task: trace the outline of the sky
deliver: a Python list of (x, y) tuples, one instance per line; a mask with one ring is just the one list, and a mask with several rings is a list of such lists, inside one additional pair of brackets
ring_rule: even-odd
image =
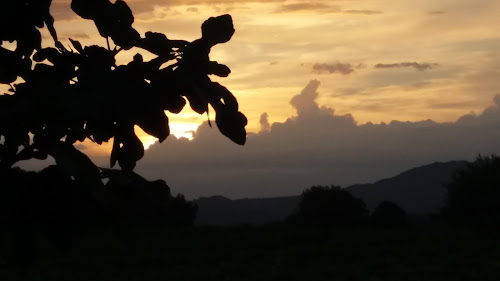
[[(171, 39), (195, 40), (201, 36), (200, 25), (209, 17), (228, 13), (232, 15), (236, 31), (230, 42), (212, 48), (211, 59), (230, 66), (232, 73), (226, 78), (212, 78), (232, 91), (249, 120), (247, 145), (241, 147), (224, 138), (215, 128), (211, 129), (206, 125), (207, 115), (200, 116), (186, 108), (180, 115), (169, 114), (173, 135), (160, 145), (146, 135), (140, 136), (144, 143), (151, 146), (137, 168), (138, 173), (151, 179), (164, 178), (174, 191), (186, 194), (190, 198), (220, 194), (233, 198), (293, 195), (314, 184), (330, 184), (345, 185), (374, 181), (416, 166), (441, 161), (474, 159), (478, 154), (500, 153), (500, 69), (500, 39), (499, 26), (500, 2), (495, 0), (392, 1), (388, 0), (268, 1), (222, 0), (133, 0), (127, 1), (135, 15), (134, 27), (142, 34), (149, 30), (164, 33)], [(51, 9), (59, 36), (67, 44), (67, 37), (79, 40), (85, 45), (96, 44), (106, 46), (92, 22), (79, 19), (70, 9), (68, 0), (54, 0)], [(86, 142), (78, 146), (100, 165), (108, 165), (109, 145), (97, 146)], [(117, 58), (119, 62), (127, 63), (137, 50), (133, 49)]]

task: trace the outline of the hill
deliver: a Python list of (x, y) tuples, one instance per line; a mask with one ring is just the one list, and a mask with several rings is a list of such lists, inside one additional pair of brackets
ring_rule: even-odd
[[(443, 184), (449, 183), (454, 172), (465, 167), (467, 163), (466, 161), (452, 161), (450, 162), (438, 162), (408, 170), (391, 178), (383, 179), (374, 183), (353, 185), (345, 188), (352, 194), (366, 202), (367, 206), (371, 210), (382, 201), (387, 200), (395, 202), (408, 212), (412, 214), (423, 215), (436, 212), (444, 205), (445, 191)], [(300, 200), (300, 195), (297, 196), (232, 200), (222, 196), (201, 197), (194, 202), (199, 206), (197, 218), (195, 223), (199, 225), (212, 225), (263, 224), (283, 220), (297, 208)]]
[(388, 200), (396, 203), (409, 213), (418, 214), (427, 214), (435, 212), (444, 206), (445, 195), (446, 191), (443, 185), (450, 182), (455, 171), (466, 167), (467, 161), (454, 161), (444, 163), (438, 162), (431, 164), (408, 170), (394, 177), (381, 180), (371, 184), (358, 184), (345, 188), (353, 195), (364, 200), (369, 209), (374, 209), (381, 201)]
[(195, 223), (199, 225), (225, 225), (248, 224), (262, 224), (282, 220), (292, 213), (298, 205), (300, 197), (298, 196), (270, 198), (244, 199), (233, 200), (220, 196), (212, 196), (210, 197), (202, 197), (195, 201), (199, 208), (197, 217)]

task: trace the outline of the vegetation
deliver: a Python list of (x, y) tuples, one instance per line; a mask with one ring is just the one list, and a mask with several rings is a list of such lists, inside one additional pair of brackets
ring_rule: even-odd
[(498, 204), (500, 197), (500, 157), (493, 155), (491, 156), (478, 156), (475, 162), (469, 164), (466, 169), (457, 172), (454, 177), (452, 182), (446, 186), (447, 190), (447, 206), (443, 213), (455, 222), (476, 226), (500, 227), (500, 205)]
[(107, 205), (98, 205), (86, 190), (74, 182), (59, 166), (54, 165), (46, 168), (38, 173), (23, 171), (19, 168), (9, 169), (8, 177), (2, 179), (19, 185), (4, 185), (0, 190), (0, 240), (3, 240), (1, 229), (8, 230), (10, 244), (9, 263), (13, 265), (24, 265), (33, 262), (37, 253), (37, 242), (40, 236), (50, 240), (53, 244), (64, 250), (69, 250), (77, 234), (81, 231), (106, 227), (111, 227), (125, 231), (130, 228), (159, 226), (166, 227), (180, 227), (193, 225), (196, 214), (197, 208), (192, 202), (186, 201), (182, 195), (172, 196), (169, 188), (163, 180), (148, 181), (134, 173), (123, 173), (113, 170), (107, 170), (108, 173), (115, 173), (107, 183), (104, 192)]
[(376, 207), (370, 217), (372, 225), (377, 227), (390, 228), (398, 228), (402, 227), (407, 226), (407, 216), (406, 211), (396, 204), (390, 201), (383, 201)]
[(297, 221), (303, 223), (317, 226), (327, 231), (335, 227), (343, 227), (360, 225), (365, 219), (368, 213), (365, 203), (361, 200), (354, 197), (348, 192), (337, 186), (314, 186), (305, 190), (302, 194), (297, 213), (294, 216)]
[[(241, 145), (245, 143), (247, 118), (238, 110), (238, 103), (229, 90), (218, 83), (211, 81), (208, 75), (229, 76), (229, 67), (209, 59), (210, 50), (214, 45), (229, 41), (234, 33), (231, 15), (208, 18), (202, 25), (202, 37), (192, 42), (168, 39), (164, 34), (149, 31), (142, 35), (133, 28), (134, 17), (128, 5), (121, 0), (112, 3), (108, 0), (72, 0), (71, 7), (76, 14), (85, 19), (93, 20), (100, 34), (107, 42), (107, 48), (96, 46), (84, 46), (79, 42), (70, 38), (71, 46), (68, 50), (59, 40), (50, 13), (51, 0), (9, 0), (1, 2), (0, 9), (7, 12), (1, 16), (0, 44), (6, 41), (17, 43), (14, 51), (0, 46), (0, 83), (9, 84), (11, 94), (0, 95), (0, 168), (5, 169), (22, 160), (54, 158), (65, 174), (89, 190), (98, 201), (102, 201), (103, 184), (100, 180), (108, 175), (93, 164), (88, 157), (77, 150), (73, 144), (88, 139), (98, 144), (112, 140), (113, 146), (110, 157), (110, 167), (118, 163), (123, 171), (130, 172), (144, 155), (144, 147), (134, 131), (135, 125), (161, 142), (169, 135), (168, 119), (164, 112), (179, 113), (184, 107), (187, 99), (192, 109), (200, 114), (209, 113), (209, 105), (216, 111), (215, 121), (222, 134)], [(144, 61), (141, 54), (136, 54), (128, 64), (118, 66), (115, 58), (118, 53), (129, 50), (133, 47), (140, 48), (155, 56), (151, 61)], [(55, 47), (42, 48), (42, 39), (39, 31), (46, 24), (54, 41)], [(109, 39), (116, 45), (111, 49)]]
[(4, 267), (4, 261), (0, 259), (0, 279), (12, 281), (67, 280), (161, 280), (165, 279), (194, 281), (243, 280), (337, 280), (341, 281), (354, 280), (416, 281), (420, 280), (437, 281), (453, 280), (494, 281), (500, 277), (500, 236), (486, 232), (457, 229), (405, 229), (401, 230), (349, 229), (338, 229), (320, 243), (316, 242), (317, 237), (310, 228), (293, 229), (276, 226), (254, 228), (250, 227), (177, 229), (141, 228), (125, 233), (105, 229), (95, 230), (79, 236), (70, 255), (58, 252), (47, 243), (40, 243), (40, 252), (45, 258), (21, 274), (10, 268)]
[[(0, 83), (10, 85), (10, 93), (0, 95), (0, 177), (2, 181), (2, 227), (10, 230), (15, 239), (14, 258), (29, 260), (27, 252), (33, 252), (35, 240), (34, 231), (39, 228), (49, 228), (56, 242), (64, 240), (71, 226), (82, 219), (88, 220), (89, 214), (126, 223), (166, 223), (180, 225), (192, 225), (197, 207), (186, 201), (182, 195), (172, 197), (165, 182), (148, 182), (133, 172), (135, 165), (144, 155), (144, 148), (135, 131), (136, 125), (162, 143), (170, 133), (166, 111), (177, 114), (185, 107), (187, 98), (192, 109), (199, 114), (209, 113), (209, 106), (215, 110), (215, 122), (220, 132), (234, 142), (241, 145), (245, 144), (247, 119), (239, 110), (237, 100), (227, 88), (210, 80), (209, 75), (228, 76), (231, 72), (227, 66), (208, 59), (211, 47), (230, 40), (235, 31), (230, 14), (209, 18), (201, 25), (202, 37), (192, 42), (169, 39), (165, 34), (149, 31), (142, 35), (133, 27), (134, 15), (124, 0), (71, 0), (71, 8), (80, 17), (93, 21), (99, 33), (107, 41), (107, 47), (83, 45), (69, 37), (71, 45), (67, 47), (59, 40), (50, 11), (52, 0), (7, 0), (0, 3), (0, 45), (10, 41), (10, 47), (0, 47)], [(113, 170), (95, 166), (88, 157), (75, 148), (74, 144), (87, 139), (97, 144), (113, 141), (110, 159), (111, 169), (118, 163), (122, 170)], [(40, 173), (26, 173), (10, 168), (19, 161), (34, 159), (43, 160), (50, 156), (55, 159), (56, 167), (50, 167)], [(154, 57), (146, 62), (141, 54), (135, 54), (128, 64), (118, 65), (116, 59), (117, 54), (134, 48), (140, 48)], [(39, 30), (45, 26), (49, 29), (55, 47), (42, 47), (42, 38)]]
[[(200, 114), (208, 113), (211, 106), (216, 112), (215, 122), (221, 133), (237, 144), (245, 144), (247, 118), (239, 111), (236, 99), (227, 88), (210, 80), (209, 75), (229, 76), (230, 68), (209, 59), (210, 48), (231, 39), (234, 29), (230, 15), (210, 18), (202, 24), (202, 37), (192, 42), (170, 39), (163, 34), (149, 31), (142, 35), (133, 28), (134, 16), (125, 1), (93, 0), (72, 0), (71, 9), (82, 18), (92, 20), (108, 47), (84, 46), (73, 39), (68, 49), (59, 40), (50, 11), (51, 0), (9, 0), (0, 2), (0, 9), (5, 12), (0, 19), (0, 43), (15, 42), (15, 50), (0, 46), (0, 83), (11, 85), (10, 94), (0, 95), (0, 177), (3, 182), (0, 195), (0, 280), (158, 280), (167, 277), (178, 280), (498, 280), (500, 269), (500, 238), (478, 230), (418, 228), (407, 226), (405, 211), (392, 202), (382, 202), (370, 216), (364, 202), (337, 186), (314, 186), (304, 191), (296, 213), (291, 217), (296, 224), (270, 225), (257, 228), (192, 228), (198, 207), (181, 195), (173, 196), (165, 181), (147, 181), (132, 171), (144, 154), (144, 148), (135, 131), (135, 125), (162, 142), (170, 134), (166, 112), (179, 113), (188, 101), (192, 109)], [(448, 199), (445, 214), (454, 220), (469, 225), (500, 226), (500, 208), (497, 203), (500, 193), (500, 157), (479, 157), (447, 185)], [(86, 139), (99, 144), (113, 140), (110, 162), (111, 168), (118, 164), (122, 170), (97, 167), (73, 145)], [(37, 173), (11, 167), (20, 160), (45, 159), (50, 155), (57, 163)], [(148, 62), (138, 53), (126, 65), (117, 65), (115, 58), (118, 53), (128, 51), (134, 46), (155, 56)], [(39, 28), (48, 27), (55, 46), (43, 48)], [(324, 238), (318, 244), (318, 227)], [(32, 268), (21, 268), (31, 262)]]

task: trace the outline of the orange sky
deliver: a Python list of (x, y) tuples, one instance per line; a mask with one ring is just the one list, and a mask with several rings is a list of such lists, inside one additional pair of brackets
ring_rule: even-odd
[[(169, 38), (193, 40), (199, 37), (201, 24), (207, 17), (228, 13), (233, 16), (236, 32), (232, 40), (213, 49), (211, 58), (231, 67), (233, 73), (227, 78), (217, 79), (237, 96), (241, 109), (249, 119), (248, 131), (255, 132), (260, 130), (259, 117), (266, 111), (270, 122), (282, 122), (296, 113), (289, 102), (312, 78), (321, 81), (321, 90), (317, 102), (322, 106), (333, 108), (337, 114), (351, 113), (358, 123), (433, 119), (440, 122), (453, 121), (470, 111), (479, 112), (490, 104), (500, 85), (499, 54), (500, 41), (499, 26), (500, 2), (495, 0), (450, 0), (432, 1), (394, 0), (276, 1), (185, 0), (165, 1), (134, 0), (128, 1), (136, 16), (135, 28), (142, 33), (149, 30), (165, 33)], [(95, 44), (105, 45), (92, 22), (79, 19), (69, 9), (69, 0), (54, 0), (52, 10), (60, 38), (79, 39), (84, 45)], [(185, 112), (177, 116), (170, 114), (172, 132), (178, 136), (188, 136), (206, 117), (195, 114), (186, 107)], [(118, 58), (124, 63), (135, 54), (132, 50)], [(143, 138), (148, 144), (155, 140)]]

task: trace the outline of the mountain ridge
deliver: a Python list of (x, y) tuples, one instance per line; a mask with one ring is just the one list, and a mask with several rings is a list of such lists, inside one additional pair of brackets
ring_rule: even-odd
[[(450, 182), (455, 171), (465, 168), (468, 161), (449, 161), (447, 162), (438, 162), (413, 168), (389, 178), (385, 178), (372, 183), (350, 185), (344, 188), (364, 201), (369, 209), (373, 210), (380, 202), (388, 200), (398, 204), (410, 214), (425, 215), (437, 212), (445, 205), (445, 189), (443, 185)], [(195, 223), (199, 225), (212, 225), (263, 224), (283, 220), (297, 208), (300, 201), (300, 195), (292, 196), (264, 198), (256, 198), (230, 199), (220, 195), (216, 195), (208, 197), (201, 197), (193, 201), (199, 206), (198, 215)]]

